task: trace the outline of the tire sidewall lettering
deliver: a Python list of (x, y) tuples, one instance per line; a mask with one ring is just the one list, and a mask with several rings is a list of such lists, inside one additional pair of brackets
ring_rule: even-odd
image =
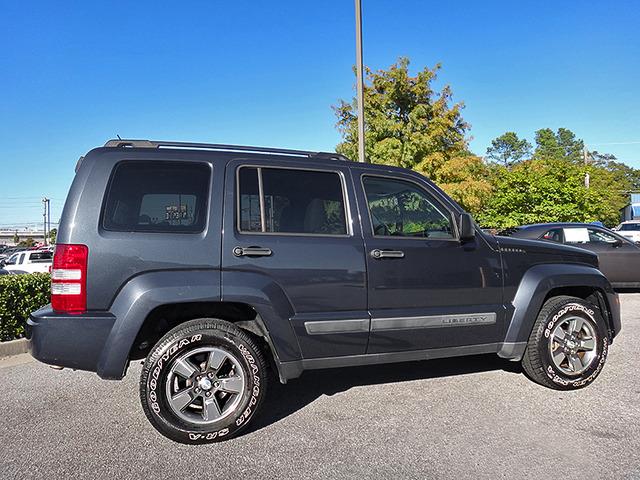
[[(255, 411), (255, 406), (259, 403), (261, 392), (261, 382), (260, 369), (254, 357), (247, 346), (228, 335), (224, 335), (224, 339), (230, 342), (238, 349), (245, 361), (244, 366), (252, 381), (248, 391), (243, 394), (249, 396), (241, 413), (236, 415), (235, 419), (230, 419), (231, 424), (219, 430), (207, 432), (198, 432), (183, 430), (188, 443), (199, 443), (211, 441), (227, 436), (246, 423)], [(194, 343), (202, 342), (203, 334), (197, 334), (184, 338), (178, 338), (168, 346), (163, 347), (164, 352), (156, 361), (150, 372), (147, 382), (147, 402), (152, 412), (159, 418), (162, 423), (166, 423), (167, 419), (163, 413), (171, 414), (162, 407), (161, 397), (165, 394), (159, 389), (162, 384), (163, 367), (167, 365), (174, 357), (190, 347), (195, 347)]]
[[(553, 382), (564, 387), (579, 388), (587, 385), (594, 381), (601, 371), (605, 363), (608, 352), (609, 341), (605, 334), (599, 341), (600, 345), (596, 346), (600, 351), (595, 368), (592, 366), (588, 376), (571, 379), (560, 375), (553, 366), (550, 360), (545, 369), (546, 376)], [(601, 334), (596, 317), (595, 311), (587, 306), (576, 303), (569, 303), (560, 308), (545, 324), (543, 335), (544, 339), (548, 340), (557, 324), (567, 313), (574, 312), (582, 313), (586, 318), (595, 328), (599, 336)], [(548, 356), (548, 345), (546, 341), (541, 343), (540, 349), (544, 349), (545, 356)]]

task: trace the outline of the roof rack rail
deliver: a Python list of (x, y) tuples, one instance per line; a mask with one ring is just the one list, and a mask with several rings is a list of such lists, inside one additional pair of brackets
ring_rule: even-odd
[(119, 148), (167, 148), (190, 149), (213, 150), (219, 151), (260, 153), (277, 154), (311, 158), (349, 161), (349, 159), (341, 154), (328, 152), (318, 152), (299, 150), (263, 147), (232, 145), (167, 141), (155, 141), (135, 139), (111, 139), (106, 142), (104, 147)]

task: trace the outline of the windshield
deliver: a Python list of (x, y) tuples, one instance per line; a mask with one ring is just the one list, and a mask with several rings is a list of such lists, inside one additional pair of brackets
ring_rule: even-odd
[(619, 229), (619, 231), (640, 231), (640, 223), (625, 223), (627, 224), (622, 224)]

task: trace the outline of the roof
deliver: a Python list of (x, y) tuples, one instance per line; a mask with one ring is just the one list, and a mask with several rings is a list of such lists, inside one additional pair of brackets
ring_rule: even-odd
[(153, 149), (170, 148), (188, 150), (202, 150), (215, 151), (277, 154), (296, 157), (319, 158), (324, 158), (336, 160), (349, 161), (347, 157), (335, 152), (324, 152), (264, 147), (222, 144), (198, 143), (188, 142), (166, 141), (135, 139), (111, 139), (106, 142), (104, 148), (148, 148)]
[[(199, 143), (135, 139), (112, 139), (107, 141), (103, 147), (96, 148), (91, 152), (98, 151), (103, 152), (116, 149), (125, 149), (134, 151), (155, 150), (177, 150), (195, 152), (218, 152), (231, 158), (235, 154), (240, 153), (247, 155), (266, 157), (270, 156), (294, 160), (307, 159), (323, 163), (331, 164), (348, 162), (352, 166), (356, 166), (370, 170), (376, 170), (380, 172), (399, 172), (419, 176), (429, 182), (433, 186), (440, 190), (428, 177), (412, 170), (392, 165), (367, 163), (363, 164), (353, 161), (341, 154), (334, 152), (313, 151), (238, 145)], [(79, 158), (76, 167), (76, 173), (78, 169), (88, 154)]]
[(551, 222), (549, 223), (530, 224), (517, 227), (521, 229), (538, 228), (552, 228), (575, 227), (588, 227), (601, 226), (593, 223), (569, 222)]

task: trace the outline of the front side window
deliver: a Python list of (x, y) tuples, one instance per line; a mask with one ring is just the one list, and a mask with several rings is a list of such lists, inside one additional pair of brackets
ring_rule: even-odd
[(106, 230), (140, 232), (191, 233), (203, 232), (206, 222), (209, 186), (211, 174), (209, 166), (203, 163), (145, 162), (123, 162), (117, 166), (109, 187), (103, 215), (103, 226)]
[(20, 254), (14, 254), (6, 261), (6, 265), (15, 265), (17, 262), (19, 255)]
[(347, 235), (346, 213), (343, 187), (339, 174), (331, 172), (273, 168), (241, 167), (239, 173), (238, 183), (239, 193), (239, 232), (329, 235)]
[(582, 227), (578, 228), (564, 228), (565, 243), (574, 244), (601, 243), (613, 244), (619, 241), (612, 235), (602, 230)]
[(373, 232), (375, 236), (391, 236), (415, 238), (446, 239), (454, 239), (454, 233), (450, 214), (427, 192), (414, 183), (402, 180), (377, 177), (364, 177), (363, 182), (372, 224)]

